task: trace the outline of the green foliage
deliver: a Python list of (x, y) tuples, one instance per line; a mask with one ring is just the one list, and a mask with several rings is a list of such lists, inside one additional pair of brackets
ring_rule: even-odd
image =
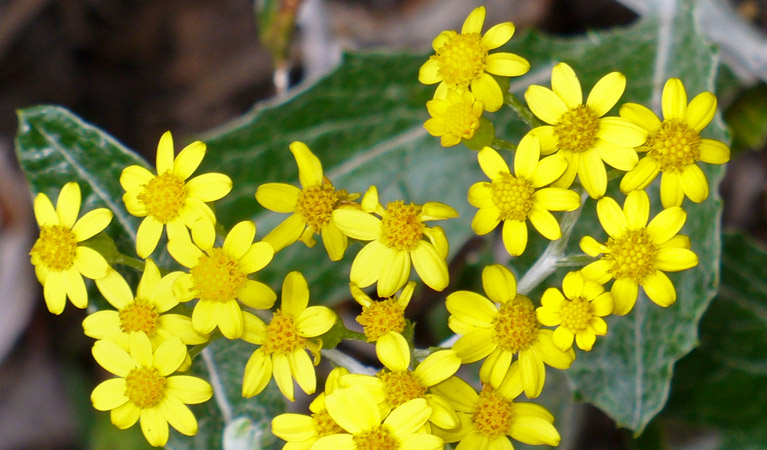
[(725, 116), (732, 129), (734, 149), (762, 149), (767, 143), (767, 85), (759, 84), (740, 93), (737, 99), (726, 109)]

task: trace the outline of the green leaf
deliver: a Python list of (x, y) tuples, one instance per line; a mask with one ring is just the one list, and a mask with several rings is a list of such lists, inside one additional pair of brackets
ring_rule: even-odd
[(762, 149), (767, 143), (767, 85), (759, 84), (740, 93), (735, 101), (730, 105), (725, 113), (725, 118), (732, 128), (733, 140), (733, 147), (740, 149)]
[(764, 388), (767, 378), (767, 307), (767, 251), (741, 233), (730, 233), (723, 236), (722, 275), (720, 291), (701, 321), (700, 334), (700, 346), (677, 364), (667, 412), (669, 416), (683, 420), (694, 425), (719, 429), (723, 434), (720, 448), (756, 449), (767, 447), (767, 419), (763, 413), (767, 408), (767, 392)]

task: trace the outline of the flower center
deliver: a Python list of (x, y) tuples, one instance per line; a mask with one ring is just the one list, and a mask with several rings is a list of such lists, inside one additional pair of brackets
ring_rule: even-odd
[(329, 435), (344, 433), (345, 432), (332, 418), (326, 410), (311, 414), (314, 427), (317, 433), (318, 437), (323, 437)]
[(471, 419), (477, 432), (491, 439), (508, 434), (514, 418), (514, 414), (512, 402), (506, 399), (486, 384), (481, 393), (474, 409), (471, 415)]
[(151, 368), (135, 368), (125, 377), (126, 387), (125, 394), (129, 399), (133, 403), (140, 409), (145, 409), (150, 408), (158, 404), (165, 397), (166, 378), (159, 375), (155, 369)]
[(413, 204), (406, 205), (401, 201), (387, 203), (387, 208), (382, 220), (382, 231), (381, 242), (388, 247), (398, 250), (412, 250), (421, 239), (423, 232), (424, 225), (418, 217), (419, 207)]
[(296, 212), (303, 217), (306, 222), (315, 232), (319, 232), (323, 226), (330, 222), (333, 210), (339, 200), (339, 196), (330, 182), (324, 182), (322, 183), (304, 188), (298, 195), (296, 207)]
[(274, 314), (271, 321), (266, 329), (266, 338), (262, 347), (268, 355), (275, 353), (282, 354), (288, 354), (297, 348), (302, 348), (306, 346), (306, 339), (299, 334), (296, 328), (294, 317), (290, 314), (284, 313), (278, 309)]
[(400, 444), (390, 431), (386, 427), (380, 426), (374, 429), (353, 435), (353, 441), (356, 450), (396, 450), (400, 449)]
[(579, 297), (572, 300), (563, 300), (561, 304), (561, 310), (562, 326), (574, 333), (585, 330), (590, 322), (593, 316), (590, 302), (582, 298)]
[(428, 388), (410, 371), (397, 372), (379, 372), (378, 377), (383, 381), (386, 394), (386, 399), (389, 405), (394, 408), (411, 400), (424, 397)]
[(700, 137), (697, 132), (680, 120), (670, 119), (663, 121), (659, 129), (649, 135), (644, 147), (649, 150), (649, 155), (659, 161), (662, 171), (679, 172), (689, 165), (694, 163), (700, 159)]
[(190, 270), (197, 296), (200, 300), (224, 302), (235, 299), (240, 290), (247, 281), (246, 275), (240, 271), (237, 261), (225, 253), (223, 248), (213, 248), (201, 256), (196, 266)]
[(480, 33), (459, 34), (452, 30), (450, 38), (437, 50), (436, 54), (430, 57), (437, 60), (439, 64), (438, 75), (449, 85), (467, 86), (484, 72), (486, 59), (488, 51), (481, 43), (481, 37)]
[(33, 246), (30, 252), (32, 256), (37, 255), (41, 263), (47, 268), (54, 271), (63, 271), (69, 269), (73, 265), (76, 254), (77, 244), (77, 240), (73, 232), (65, 226), (59, 225), (46, 225), (41, 228), (39, 237)]
[(576, 153), (580, 153), (593, 148), (599, 126), (599, 118), (588, 105), (578, 105), (562, 114), (554, 127), (554, 133), (557, 138), (558, 144), (558, 148), (562, 151), (567, 151)]
[(159, 315), (153, 303), (141, 298), (137, 298), (119, 312), (120, 325), (123, 332), (127, 333), (135, 331), (143, 331), (148, 337), (154, 337), (157, 328)]
[(142, 193), (138, 195), (138, 199), (143, 203), (147, 210), (148, 214), (162, 223), (167, 223), (178, 217), (178, 214), (186, 199), (186, 191), (184, 181), (169, 171), (166, 172), (153, 178), (145, 185)]
[(641, 284), (646, 276), (655, 272), (655, 258), (657, 251), (656, 246), (644, 227), (637, 230), (630, 230), (621, 238), (609, 238), (606, 244), (609, 250), (602, 258), (612, 262), (611, 273), (616, 280), (620, 278), (629, 278), (637, 284)]
[(394, 297), (372, 302), (369, 306), (362, 308), (362, 313), (356, 317), (356, 321), (363, 326), (364, 333), (368, 342), (375, 342), (382, 336), (391, 331), (402, 332), (405, 326), (404, 309), (399, 305)]
[(527, 348), (537, 340), (538, 331), (540, 327), (532, 304), (520, 301), (523, 296), (517, 296), (516, 298), (502, 305), (493, 323), (496, 341), (501, 348), (508, 351), (515, 352)]
[(444, 114), (443, 118), (448, 134), (466, 139), (471, 139), (474, 135), (475, 131), (479, 128), (480, 123), (479, 116), (475, 114), (473, 104), (465, 101), (450, 104)]
[(500, 211), (501, 220), (510, 220), (525, 221), (533, 207), (532, 196), (535, 190), (532, 183), (523, 177), (516, 178), (507, 172), (501, 172), (499, 177), (492, 181), (491, 185), (493, 201)]

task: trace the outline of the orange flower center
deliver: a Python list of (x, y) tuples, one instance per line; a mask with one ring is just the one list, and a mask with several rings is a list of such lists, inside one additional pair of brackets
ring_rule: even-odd
[(298, 198), (296, 206), (296, 212), (303, 217), (306, 222), (315, 232), (319, 232), (323, 226), (330, 222), (333, 210), (339, 200), (339, 194), (329, 182), (326, 181), (321, 184), (310, 186), (305, 188), (298, 194)]
[(412, 250), (421, 239), (423, 232), (424, 225), (418, 216), (420, 208), (413, 204), (406, 205), (401, 201), (388, 203), (382, 221), (382, 229), (381, 242), (388, 247), (398, 250)]
[(593, 317), (593, 313), (591, 311), (591, 303), (587, 300), (580, 297), (570, 300), (563, 300), (561, 304), (561, 310), (560, 314), (562, 319), (561, 325), (573, 333), (576, 333), (585, 330)]
[(200, 257), (197, 265), (190, 270), (193, 279), (194, 289), (199, 300), (223, 302), (234, 300), (243, 286), (247, 281), (246, 275), (239, 270), (238, 262), (224, 252), (223, 248), (212, 248)]
[(603, 259), (613, 262), (610, 271), (616, 280), (620, 278), (629, 278), (637, 284), (642, 284), (646, 276), (655, 272), (655, 259), (657, 251), (657, 247), (647, 232), (645, 227), (637, 230), (628, 230), (625, 235), (617, 239), (609, 238), (606, 244), (610, 251), (604, 254)]
[(592, 149), (597, 138), (597, 134), (599, 127), (599, 118), (595, 112), (587, 105), (578, 105), (562, 114), (554, 126), (554, 133), (557, 138), (558, 146), (559, 150), (569, 152), (579, 153)]
[(41, 228), (39, 237), (30, 251), (30, 255), (37, 255), (43, 265), (50, 270), (57, 271), (64, 271), (72, 267), (75, 259), (77, 246), (77, 240), (73, 232), (63, 225), (46, 225)]
[(392, 433), (386, 428), (380, 425), (380, 427), (354, 435), (353, 438), (353, 442), (356, 450), (396, 450), (400, 449), (400, 444)]
[(155, 369), (151, 368), (135, 368), (125, 378), (126, 387), (125, 394), (129, 399), (133, 403), (140, 409), (145, 409), (150, 408), (158, 404), (165, 397), (166, 378), (159, 375)]
[(312, 422), (318, 437), (321, 437), (329, 435), (344, 433), (345, 432), (332, 418), (326, 410), (323, 410), (312, 414)]
[(513, 403), (506, 399), (488, 385), (485, 385), (473, 410), (471, 416), (472, 423), (477, 432), (491, 439), (501, 436), (507, 435), (514, 419)]
[(644, 147), (649, 151), (648, 155), (658, 160), (662, 171), (667, 172), (680, 172), (687, 166), (694, 163), (700, 159), (700, 146), (701, 140), (699, 134), (685, 123), (679, 120), (671, 119), (662, 122), (661, 127), (649, 135)]
[(169, 222), (178, 217), (180, 210), (186, 199), (186, 191), (184, 181), (169, 171), (166, 172), (151, 179), (144, 187), (142, 193), (138, 195), (138, 199), (142, 202), (147, 210), (148, 214), (164, 224)]
[(426, 393), (427, 389), (412, 371), (403, 371), (401, 372), (379, 372), (378, 377), (383, 381), (386, 394), (386, 400), (390, 407), (394, 408), (411, 400), (424, 397)]
[(477, 33), (461, 34), (451, 31), (448, 39), (440, 48), (436, 50), (436, 54), (430, 57), (437, 60), (439, 64), (438, 74), (445, 83), (452, 85), (469, 86), (472, 81), (484, 73), (486, 59), (488, 51), (481, 43), (481, 35)]
[(501, 349), (514, 352), (525, 349), (529, 347), (536, 342), (538, 333), (540, 326), (537, 320), (535, 311), (531, 304), (520, 300), (527, 297), (518, 295), (516, 298), (502, 305), (496, 317), (493, 322), (493, 328), (495, 336), (495, 340)]
[(500, 220), (510, 220), (525, 221), (528, 217), (533, 207), (533, 201), (532, 197), (535, 190), (532, 183), (523, 177), (518, 178), (506, 172), (501, 172), (499, 177), (493, 180), (491, 184), (493, 201), (500, 211)]
[(123, 332), (127, 333), (135, 331), (143, 331), (148, 337), (154, 337), (158, 324), (159, 314), (153, 303), (141, 298), (137, 298), (119, 312), (120, 325)]
[(284, 313), (278, 309), (274, 314), (271, 321), (266, 329), (266, 338), (262, 347), (267, 354), (271, 354), (275, 353), (282, 354), (288, 354), (297, 348), (302, 348), (306, 346), (306, 338), (300, 336), (296, 328), (295, 319), (291, 314)]
[(398, 303), (394, 296), (386, 299), (372, 302), (369, 306), (362, 308), (362, 313), (356, 317), (356, 321), (363, 326), (364, 333), (368, 342), (375, 342), (382, 336), (391, 331), (402, 332), (405, 326), (404, 310)]

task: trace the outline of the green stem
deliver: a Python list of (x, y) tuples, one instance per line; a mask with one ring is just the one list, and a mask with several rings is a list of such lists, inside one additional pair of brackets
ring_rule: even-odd
[(546, 124), (541, 121), (511, 92), (508, 91), (504, 93), (504, 103), (510, 107), (519, 117), (523, 121), (531, 128), (535, 128)]
[(512, 144), (512, 143), (496, 137), (492, 142), (492, 146), (497, 149), (506, 150), (513, 152), (517, 149), (516, 145)]
[(131, 267), (135, 269), (140, 272), (144, 272), (143, 271), (145, 267), (145, 263), (139, 260), (120, 253), (115, 256), (115, 263)]
[(363, 342), (367, 342), (367, 338), (364, 333), (359, 333), (344, 327), (343, 339), (350, 339), (359, 341)]
[(192, 348), (188, 350), (189, 357), (194, 360), (196, 356), (200, 354), (207, 346), (216, 340), (222, 337), (222, 335), (217, 327), (211, 334), (207, 342), (193, 346)]

